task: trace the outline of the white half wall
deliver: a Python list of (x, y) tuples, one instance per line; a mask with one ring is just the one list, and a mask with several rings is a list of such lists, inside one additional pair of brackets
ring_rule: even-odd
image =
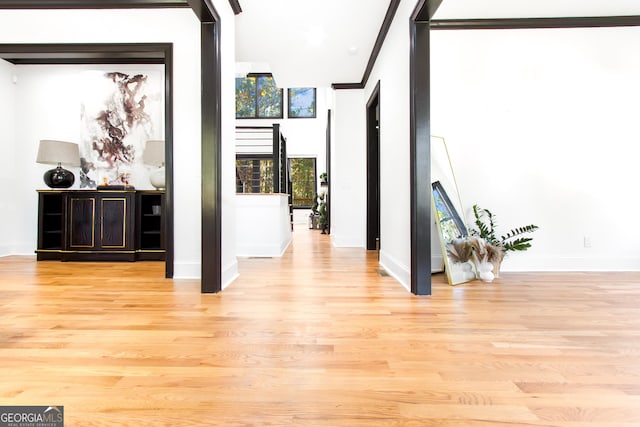
[(17, 173), (16, 164), (18, 160), (15, 155), (15, 148), (12, 143), (15, 139), (14, 127), (15, 117), (15, 86), (14, 82), (15, 66), (3, 60), (0, 60), (0, 105), (0, 136), (0, 159), (4, 160), (0, 172), (0, 182), (11, 184), (0, 186), (0, 212), (2, 212), (2, 221), (0, 221), (0, 256), (12, 255), (15, 251), (15, 243), (16, 239), (15, 226), (19, 218), (17, 205), (14, 200), (14, 189), (13, 185), (16, 181)]
[(287, 194), (238, 194), (236, 198), (237, 240), (237, 249), (239, 257), (278, 257), (282, 256), (292, 240), (291, 220), (289, 210)]

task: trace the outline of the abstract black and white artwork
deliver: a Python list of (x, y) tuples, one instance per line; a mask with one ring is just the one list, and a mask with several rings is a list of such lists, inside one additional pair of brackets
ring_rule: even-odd
[(153, 139), (163, 139), (164, 130), (162, 89), (163, 85), (162, 78), (144, 73), (127, 73), (118, 71), (100, 72), (89, 71), (83, 74), (83, 98), (81, 104), (81, 136), (80, 153), (82, 158), (81, 187), (93, 188), (97, 185), (115, 185), (130, 184), (138, 188), (148, 186), (148, 174), (142, 162), (142, 155), (146, 141)]

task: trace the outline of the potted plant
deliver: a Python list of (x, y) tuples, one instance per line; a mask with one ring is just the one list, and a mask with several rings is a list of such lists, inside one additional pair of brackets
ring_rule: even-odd
[(324, 173), (321, 173), (319, 177), (320, 177), (320, 182), (321, 186), (326, 186), (328, 183), (328, 175), (326, 172), (322, 172)]
[(314, 200), (313, 204), (311, 208), (311, 212), (309, 215), (309, 229), (316, 229), (320, 228), (319, 225), (320, 216), (319, 207), (319, 196), (316, 192), (316, 194), (314, 194)]
[(477, 256), (487, 258), (484, 260), (493, 264), (493, 272), (495, 277), (499, 277), (499, 271), (501, 263), (507, 252), (514, 251), (523, 251), (531, 247), (532, 238), (522, 236), (525, 234), (533, 232), (540, 227), (532, 224), (512, 229), (505, 235), (498, 237), (495, 228), (496, 227), (495, 216), (490, 210), (481, 208), (476, 203), (473, 207), (476, 229), (470, 230), (471, 235), (479, 238), (485, 241), (487, 245), (480, 245), (481, 249)]
[(319, 217), (318, 225), (322, 230), (322, 234), (326, 234), (328, 226), (327, 206), (326, 199), (326, 193), (322, 193), (318, 195), (319, 203), (318, 207)]

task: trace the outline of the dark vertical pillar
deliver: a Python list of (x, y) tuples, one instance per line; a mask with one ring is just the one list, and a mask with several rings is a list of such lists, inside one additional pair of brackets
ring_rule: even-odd
[[(332, 184), (331, 171), (331, 140), (332, 112), (329, 108), (327, 118), (326, 141), (326, 172), (328, 177), (327, 188), (326, 200), (327, 218), (327, 226), (326, 233), (330, 235), (331, 225), (331, 196), (332, 192), (331, 188)], [(314, 189), (317, 188), (315, 184), (318, 177), (317, 170), (314, 179)]]
[(164, 223), (163, 221), (166, 253), (165, 254), (165, 278), (173, 278), (174, 274), (174, 198), (173, 194), (174, 190), (173, 179), (173, 71), (173, 49), (171, 44), (165, 50), (165, 60), (164, 64), (165, 78), (165, 175), (165, 194)]
[(221, 102), (220, 91), (221, 87), (220, 66), (220, 43), (219, 24), (214, 22), (202, 22), (201, 27), (202, 73), (202, 201), (202, 226), (201, 293), (215, 293), (220, 291), (222, 287), (222, 256), (221, 237), (222, 232), (221, 175)]
[(412, 16), (411, 33), (411, 53), (410, 76), (411, 94), (410, 157), (411, 197), (411, 292), (417, 295), (431, 295), (431, 290), (431, 195), (430, 172), (430, 54), (429, 42), (430, 38), (429, 20), (418, 20), (419, 13)]
[(273, 144), (272, 148), (273, 164), (273, 193), (280, 193), (281, 189), (280, 188), (280, 124), (273, 124)]
[(289, 188), (288, 184), (289, 180), (288, 173), (288, 168), (286, 140), (282, 135), (281, 137), (280, 163), (281, 167), (280, 168), (281, 171), (280, 176), (280, 181), (281, 185), (280, 192), (284, 194), (289, 194)]
[(367, 229), (366, 246), (367, 250), (374, 250), (378, 249), (377, 241), (380, 236), (380, 159), (379, 118), (380, 94), (380, 81), (378, 81), (367, 103), (366, 115), (367, 149), (367, 158), (366, 162), (367, 176)]

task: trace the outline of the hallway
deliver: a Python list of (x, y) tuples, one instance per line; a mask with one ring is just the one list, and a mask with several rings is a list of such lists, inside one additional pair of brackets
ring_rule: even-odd
[(414, 297), (390, 277), (379, 276), (375, 253), (331, 247), (328, 236), (297, 226), (293, 243), (281, 259), (241, 259), (240, 278), (219, 295), (201, 295), (198, 280), (163, 280), (163, 263), (82, 263), (38, 262), (29, 257), (0, 257), (0, 405), (63, 405), (67, 426), (263, 426), (501, 426), (637, 426), (640, 422), (640, 304), (637, 273), (506, 273), (492, 284), (477, 282), (450, 288), (442, 275), (434, 276), (434, 296)]

